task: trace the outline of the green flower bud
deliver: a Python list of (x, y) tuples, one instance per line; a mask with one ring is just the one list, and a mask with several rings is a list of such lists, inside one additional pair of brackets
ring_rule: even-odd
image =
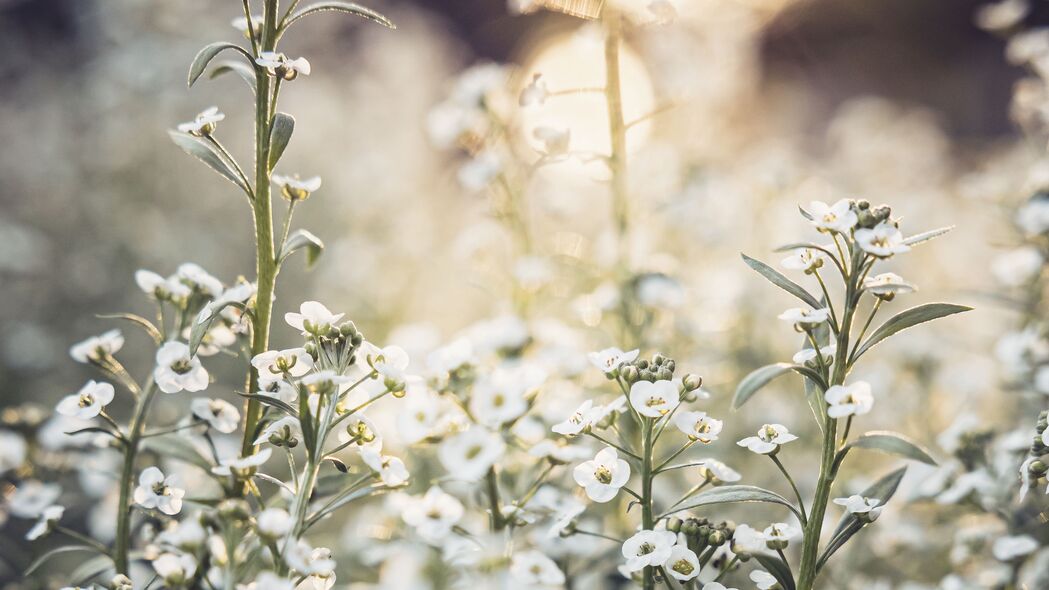
[(681, 519), (675, 517), (668, 520), (666, 527), (666, 529), (672, 532), (676, 533), (681, 531), (684, 523)]
[(685, 375), (682, 379), (682, 383), (686, 391), (693, 391), (697, 390), (701, 387), (702, 383), (702, 377), (690, 373)]
[(111, 590), (133, 590), (133, 584), (130, 578), (123, 574), (118, 574), (111, 579), (110, 586)]

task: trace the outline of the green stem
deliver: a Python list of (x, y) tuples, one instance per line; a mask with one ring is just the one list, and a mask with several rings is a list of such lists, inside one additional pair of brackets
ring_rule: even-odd
[(498, 483), (498, 476), (493, 465), (488, 471), (485, 477), (490, 508), (491, 516), (491, 526), (493, 531), (498, 531), (503, 529), (505, 522), (500, 507), (500, 499)]
[[(642, 489), (641, 494), (642, 516), (642, 530), (654, 530), (655, 522), (653, 511), (652, 483), (654, 478), (653, 461), (653, 450), (652, 423), (649, 419), (642, 422), (642, 466), (641, 471)], [(644, 567), (643, 574), (643, 590), (653, 590), (655, 586), (654, 567)]]
[(769, 457), (776, 465), (787, 480), (794, 493), (796, 498), (798, 501), (801, 514), (801, 521), (803, 528), (807, 523), (807, 517), (803, 499), (793, 479), (780, 460), (774, 454), (770, 454)]
[(151, 380), (137, 401), (126, 436), (127, 441), (124, 450), (124, 458), (121, 476), (116, 529), (116, 537), (113, 557), (116, 571), (125, 575), (129, 574), (130, 526), (131, 510), (130, 501), (134, 485), (134, 474), (135, 460), (142, 435), (146, 416), (156, 390), (155, 383)]
[(622, 267), (629, 267), (629, 247), (628, 243), (629, 223), (629, 210), (626, 162), (626, 128), (623, 113), (620, 72), (620, 47), (622, 35), (622, 16), (612, 9), (605, 9), (606, 36), (604, 49), (606, 78), (605, 93), (608, 114), (611, 145), (609, 160), (611, 171), (611, 186), (615, 227), (618, 235), (618, 264)]

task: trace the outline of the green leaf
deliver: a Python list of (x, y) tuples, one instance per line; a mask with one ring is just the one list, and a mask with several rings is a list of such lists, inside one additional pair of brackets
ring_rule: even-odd
[[(818, 571), (832, 555), (863, 527), (863, 523), (854, 515), (850, 513), (846, 513), (839, 522), (835, 531), (819, 559), (816, 566)], [(879, 499), (879, 506), (884, 507), (893, 496), (906, 472), (907, 467), (902, 467), (885, 476), (859, 494), (864, 497)]]
[(247, 393), (237, 392), (240, 396), (250, 400), (255, 400), (265, 405), (277, 408), (289, 415), (294, 417), (298, 416), (298, 411), (294, 409), (291, 405), (275, 397), (256, 393)]
[(24, 575), (28, 576), (35, 572), (49, 560), (53, 557), (65, 553), (80, 551), (88, 551), (97, 553), (99, 550), (89, 545), (65, 545), (49, 550), (35, 559), (25, 570)]
[(936, 462), (926, 450), (910, 439), (901, 434), (888, 431), (873, 431), (865, 433), (855, 440), (847, 444), (845, 448), (863, 448), (877, 450), (911, 459), (935, 466)]
[(154, 341), (158, 345), (163, 342), (163, 337), (158, 328), (150, 321), (138, 315), (129, 313), (118, 313), (116, 314), (101, 314), (95, 316), (101, 319), (121, 319), (129, 321), (141, 327)]
[(207, 45), (198, 52), (191, 65), (188, 76), (188, 85), (192, 86), (203, 73), (211, 61), (220, 53), (225, 50), (233, 50), (239, 52), (251, 62), (253, 62), (252, 55), (238, 45), (229, 42), (221, 41)]
[(777, 579), (781, 587), (785, 590), (795, 590), (796, 586), (788, 564), (777, 556), (766, 555), (762, 554), (754, 554), (753, 556), (761, 565), (766, 570)]
[(215, 318), (219, 317), (220, 312), (227, 307), (235, 307), (246, 313), (248, 312), (248, 308), (244, 303), (237, 301), (224, 301), (218, 305), (207, 304), (196, 317), (191, 327), (189, 340), (188, 343), (190, 355), (195, 355), (205, 336)]
[(141, 444), (143, 449), (163, 455), (196, 466), (209, 473), (213, 465), (199, 453), (195, 447), (187, 440), (176, 435), (164, 435), (142, 439)]
[(953, 230), (955, 226), (948, 226), (916, 234), (903, 240), (904, 245), (915, 245), (929, 241), (945, 234)]
[(108, 571), (113, 571), (115, 574), (115, 566), (113, 560), (107, 555), (99, 555), (86, 560), (73, 570), (68, 579), (70, 583), (79, 585), (101, 576)]
[(750, 257), (744, 254), (740, 254), (747, 265), (778, 287), (793, 295), (814, 309), (818, 309), (823, 307), (818, 300), (802, 287), (774, 269), (766, 264)]
[(733, 398), (733, 409), (739, 409), (755, 394), (774, 379), (788, 372), (795, 372), (805, 377), (825, 389), (822, 377), (809, 367), (787, 363), (775, 363), (755, 370), (746, 376), (739, 384)]
[(355, 490), (349, 489), (337, 495), (334, 499), (307, 518), (303, 531), (307, 529), (317, 522), (343, 506), (353, 501), (367, 496), (376, 492), (383, 491), (381, 484), (374, 484)]
[(726, 503), (755, 502), (779, 504), (790, 508), (801, 520), (801, 515), (798, 509), (787, 499), (773, 492), (758, 487), (747, 485), (728, 485), (717, 487), (700, 493), (693, 497), (690, 502), (674, 509), (670, 514), (703, 506)]
[(887, 338), (906, 329), (922, 323), (959, 313), (970, 311), (972, 307), (945, 303), (928, 303), (906, 310), (892, 317), (879, 327), (857, 350), (853, 355), (852, 363), (870, 349)]
[(228, 61), (223, 61), (216, 64), (209, 74), (209, 79), (213, 79), (227, 73), (233, 73), (239, 76), (249, 87), (254, 95), (257, 93), (257, 79), (255, 69), (248, 65), (240, 62)]
[(232, 166), (213, 148), (205, 141), (189, 134), (172, 130), (167, 131), (173, 141), (188, 154), (193, 156), (205, 164), (238, 187), (247, 194), (251, 194), (250, 189), (238, 175)]
[(270, 171), (274, 168), (285, 150), (289, 142), (293, 132), (295, 124), (295, 118), (288, 114), (279, 112), (274, 117), (272, 123), (269, 141), (270, 141), (268, 164)]
[(307, 268), (311, 268), (323, 250), (324, 246), (323, 242), (316, 236), (307, 230), (299, 229), (292, 233), (285, 242), (278, 258), (281, 264), (290, 255), (296, 251), (304, 248), (306, 252), (306, 264)]
[(351, 14), (377, 23), (392, 29), (396, 29), (395, 25), (385, 16), (375, 11), (351, 2), (334, 1), (324, 1), (309, 5), (297, 11), (288, 17), (282, 26), (282, 31), (288, 28), (291, 24), (308, 15), (329, 11), (336, 11)]

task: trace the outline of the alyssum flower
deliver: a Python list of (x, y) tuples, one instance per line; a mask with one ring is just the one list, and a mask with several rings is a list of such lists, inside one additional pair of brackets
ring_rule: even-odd
[(120, 330), (114, 329), (97, 336), (92, 336), (70, 347), (70, 356), (78, 362), (85, 363), (92, 362), (97, 363), (119, 351), (124, 344), (124, 338)]
[(103, 410), (114, 398), (114, 388), (110, 383), (98, 382), (91, 380), (86, 383), (77, 393), (63, 398), (56, 407), (56, 411), (60, 414), (84, 420), (88, 420), (98, 416)]
[(680, 402), (680, 393), (676, 384), (669, 380), (660, 380), (655, 382), (645, 381), (637, 381), (631, 386), (629, 399), (632, 407), (643, 416), (651, 418), (659, 418), (675, 408)]
[(177, 127), (178, 131), (201, 137), (209, 136), (215, 132), (218, 122), (224, 120), (225, 116), (223, 113), (219, 112), (218, 108), (213, 106), (206, 109), (197, 115), (193, 121), (180, 124)]
[(181, 509), (185, 490), (179, 487), (179, 478), (175, 475), (166, 476), (158, 467), (148, 467), (140, 474), (138, 487), (134, 489), (134, 500), (136, 504), (148, 509), (156, 509), (165, 514), (172, 515), (179, 513)]
[(825, 394), (825, 399), (828, 404), (828, 415), (833, 418), (839, 418), (854, 415), (862, 415), (868, 413), (872, 409), (874, 401), (869, 383), (862, 381), (858, 381), (848, 385), (836, 385), (828, 388)]
[(630, 478), (631, 472), (630, 466), (626, 461), (619, 459), (617, 451), (613, 448), (609, 447), (598, 452), (594, 459), (579, 464), (573, 471), (573, 476), (577, 484), (584, 488), (588, 497), (595, 502), (604, 503), (613, 499)]
[(154, 379), (158, 387), (165, 393), (176, 393), (184, 390), (194, 392), (206, 389), (209, 383), (209, 375), (197, 357), (189, 355), (189, 347), (184, 343), (176, 341), (169, 341), (159, 348), (156, 354), (156, 367), (153, 374)]
[(738, 441), (738, 445), (744, 447), (753, 452), (759, 454), (772, 454), (778, 451), (780, 445), (796, 440), (796, 436), (790, 433), (786, 427), (780, 424), (765, 424), (758, 431), (756, 436), (747, 437)]
[(255, 61), (257, 64), (267, 69), (270, 75), (289, 81), (294, 80), (299, 74), (308, 75), (311, 73), (311, 67), (309, 61), (303, 57), (292, 59), (288, 58), (285, 54), (271, 51), (263, 51)]

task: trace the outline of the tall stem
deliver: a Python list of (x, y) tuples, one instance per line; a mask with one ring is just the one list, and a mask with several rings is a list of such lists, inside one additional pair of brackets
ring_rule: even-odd
[(618, 248), (618, 261), (621, 266), (629, 266), (629, 247), (627, 243), (629, 227), (629, 206), (627, 190), (626, 148), (626, 126), (624, 121), (622, 101), (620, 67), (620, 47), (622, 36), (622, 17), (614, 11), (609, 10), (606, 19), (606, 36), (604, 49), (606, 74), (605, 93), (609, 122), (611, 149), (609, 160), (611, 171), (611, 186), (615, 227), (619, 241)]
[[(642, 530), (653, 530), (655, 525), (653, 513), (652, 481), (654, 477), (653, 464), (653, 453), (652, 420), (643, 419), (642, 428), (642, 467), (641, 471), (642, 485), (641, 497), (642, 511)], [(643, 571), (643, 590), (653, 590), (655, 586), (654, 567), (645, 567)]]
[[(268, 163), (270, 126), (272, 118), (271, 105), (275, 102), (268, 72), (256, 64), (255, 151), (255, 198), (253, 202), (253, 214), (256, 238), (256, 259), (257, 281), (256, 310), (253, 327), (252, 357), (267, 350), (268, 345), (277, 267), (274, 250), (270, 174)], [(251, 454), (254, 449), (254, 432), (261, 414), (261, 405), (256, 399), (247, 400), (242, 448), (243, 455)], [(278, 0), (266, 0), (262, 36), (262, 51), (273, 51), (276, 41), (276, 30), (278, 17)], [(258, 372), (253, 368), (249, 370), (247, 392), (258, 391)]]
[(144, 428), (145, 418), (152, 401), (156, 389), (152, 380), (138, 397), (126, 437), (119, 495), (115, 546), (113, 555), (116, 572), (129, 575), (129, 562), (128, 555), (131, 543), (130, 532), (131, 507), (129, 503), (134, 485), (134, 473), (135, 461)]

